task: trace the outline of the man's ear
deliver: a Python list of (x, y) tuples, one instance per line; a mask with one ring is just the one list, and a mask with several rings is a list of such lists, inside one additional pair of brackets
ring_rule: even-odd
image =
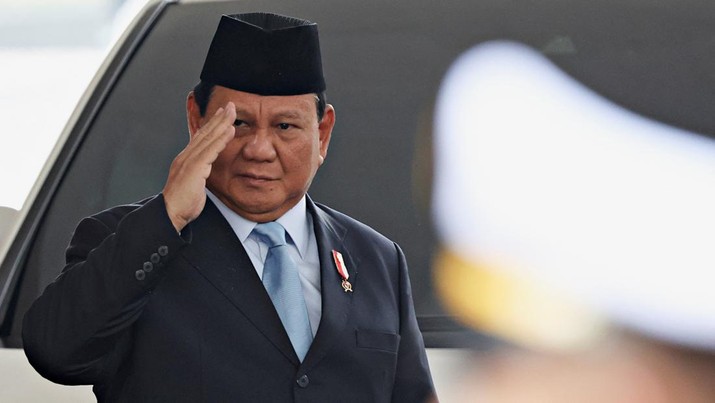
[(318, 130), (319, 130), (320, 162), (321, 166), (327, 155), (328, 148), (331, 137), (332, 132), (335, 122), (335, 111), (333, 106), (327, 103), (322, 119), (319, 123)]
[(202, 125), (203, 121), (203, 116), (201, 116), (200, 110), (198, 105), (196, 101), (194, 91), (190, 91), (187, 97), (186, 104), (187, 123), (190, 135), (192, 136), (199, 130)]

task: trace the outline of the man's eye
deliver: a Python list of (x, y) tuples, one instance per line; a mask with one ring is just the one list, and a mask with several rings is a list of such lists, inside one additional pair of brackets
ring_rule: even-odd
[(279, 123), (278, 125), (279, 129), (284, 130), (288, 130), (291, 126), (290, 124), (286, 123)]
[(234, 126), (240, 126), (246, 123), (245, 122), (245, 121), (238, 119), (237, 118), (234, 122)]

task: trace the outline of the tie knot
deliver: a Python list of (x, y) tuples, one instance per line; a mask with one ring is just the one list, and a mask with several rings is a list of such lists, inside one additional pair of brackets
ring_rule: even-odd
[(252, 231), (263, 240), (262, 241), (269, 245), (269, 247), (281, 246), (286, 244), (286, 232), (283, 226), (276, 222), (269, 222), (265, 223), (258, 223)]

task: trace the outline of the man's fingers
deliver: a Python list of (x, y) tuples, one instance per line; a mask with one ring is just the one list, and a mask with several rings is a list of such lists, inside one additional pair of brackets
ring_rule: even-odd
[[(235, 121), (236, 114), (234, 104), (229, 102), (222, 112), (217, 112), (194, 136), (193, 140), (182, 152), (180, 165), (182, 165), (184, 170), (190, 172), (197, 172), (194, 170), (203, 170), (206, 165), (210, 166), (216, 159), (221, 151), (225, 148), (227, 143), (233, 138), (234, 132), (233, 122)], [(207, 175), (200, 175), (203, 177), (209, 176)]]
[(217, 110), (215, 114), (206, 121), (203, 126), (199, 128), (197, 132), (194, 134), (193, 138), (199, 139), (203, 137), (207, 134), (211, 132), (217, 125), (219, 125), (226, 116), (226, 109), (222, 107)]
[(235, 107), (233, 103), (229, 102), (225, 107), (219, 108), (215, 114), (196, 132), (192, 138), (198, 141), (202, 141), (207, 137), (211, 137), (211, 134), (217, 129), (222, 126), (229, 125), (233, 125), (235, 118)]
[(191, 166), (195, 164), (199, 166), (212, 164), (215, 160), (220, 152), (233, 137), (234, 131), (233, 122), (235, 121), (236, 113), (234, 104), (230, 102), (224, 108), (220, 108), (209, 121), (205, 124), (193, 135), (191, 140), (187, 146), (179, 155), (176, 162), (177, 168), (184, 172), (190, 172), (194, 171)]
[(223, 128), (223, 131), (215, 130), (215, 137), (210, 140), (205, 141), (205, 145), (199, 150), (197, 150), (197, 159), (207, 164), (212, 164), (216, 159), (221, 151), (225, 148), (228, 143), (234, 136), (234, 130), (233, 125)]
[(203, 163), (211, 164), (217, 157), (219, 152), (224, 149), (227, 143), (233, 138), (235, 130), (233, 126), (235, 119), (235, 110), (227, 108), (227, 112), (221, 121), (202, 137), (190, 153)]
[(202, 154), (204, 149), (211, 147), (212, 143), (217, 141), (225, 143), (230, 140), (231, 137), (226, 138), (225, 135), (229, 130), (233, 135), (233, 126), (236, 116), (235, 108), (231, 102), (223, 112), (215, 115), (193, 136), (187, 147), (187, 153), (192, 154)]

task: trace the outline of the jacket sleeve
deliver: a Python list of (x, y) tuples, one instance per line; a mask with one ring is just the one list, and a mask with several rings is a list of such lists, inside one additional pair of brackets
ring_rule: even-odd
[(41, 375), (54, 382), (66, 384), (96, 384), (114, 357), (121, 356), (120, 349), (126, 348), (127, 331), (140, 315), (153, 290), (159, 283), (169, 262), (187, 242), (183, 238), (190, 238), (189, 229), (181, 237), (176, 232), (166, 212), (163, 197), (160, 195), (140, 206), (126, 206), (106, 211), (82, 220), (76, 229), (66, 253), (66, 266), (58, 277), (33, 304), (24, 317), (22, 335), (25, 352), (31, 364)]
[(400, 325), (400, 344), (398, 352), (395, 382), (392, 395), (392, 402), (417, 402), (436, 401), (434, 388), (427, 359), (423, 338), (418, 326), (413, 303), (411, 287), (405, 257), (399, 246), (395, 244), (397, 250), (399, 271)]

